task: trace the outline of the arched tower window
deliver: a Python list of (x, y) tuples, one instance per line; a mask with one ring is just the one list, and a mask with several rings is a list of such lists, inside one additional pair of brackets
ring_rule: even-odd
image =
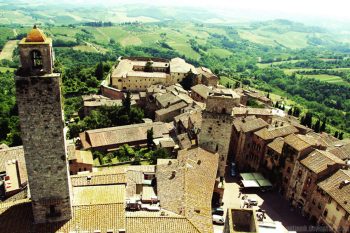
[(33, 50), (31, 53), (32, 64), (32, 68), (35, 69), (42, 69), (43, 67), (42, 57), (41, 52), (37, 50)]

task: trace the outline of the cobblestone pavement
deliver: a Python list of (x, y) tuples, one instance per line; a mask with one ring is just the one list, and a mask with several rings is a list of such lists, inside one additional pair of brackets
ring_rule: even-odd
[[(234, 179), (230, 177), (226, 177), (224, 185), (225, 189), (223, 200), (223, 205), (222, 207), (225, 211), (224, 217), (226, 220), (226, 214), (227, 208), (239, 208), (243, 206), (242, 195), (246, 195), (250, 198), (256, 199), (260, 208), (265, 210), (267, 215), (265, 221), (271, 221), (272, 218), (275, 221), (280, 221), (289, 231), (300, 229), (305, 229), (305, 231), (296, 231), (299, 233), (303, 233), (310, 229), (310, 223), (295, 210), (296, 209), (292, 210), (289, 205), (288, 201), (284, 199), (281, 195), (276, 192), (272, 191), (263, 193), (258, 191), (254, 192), (246, 193), (245, 192), (241, 195), (239, 195), (239, 191), (238, 178)], [(224, 227), (222, 226), (214, 225), (214, 233), (222, 233)]]

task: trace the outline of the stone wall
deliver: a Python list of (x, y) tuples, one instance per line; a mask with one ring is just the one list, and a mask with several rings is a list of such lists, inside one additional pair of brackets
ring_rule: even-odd
[(227, 96), (208, 96), (206, 103), (206, 110), (210, 112), (213, 112), (227, 114), (231, 115), (232, 111), (233, 108), (239, 106), (240, 104), (240, 98), (234, 98)]
[(199, 146), (209, 151), (218, 153), (220, 157), (219, 164), (219, 175), (223, 177), (225, 173), (225, 169), (230, 142), (233, 119), (230, 115), (224, 114), (215, 113), (207, 111), (202, 111), (202, 128), (199, 134)]
[(28, 178), (33, 208), (34, 219), (36, 223), (60, 221), (72, 218), (71, 217), (70, 185), (68, 175), (67, 155), (66, 148), (62, 107), (62, 99), (60, 87), (61, 81), (60, 74), (47, 74), (49, 75), (26, 77), (16, 77), (16, 90), (22, 137), (28, 174)]
[(21, 44), (20, 42), (19, 46), (20, 58), (22, 69), (32, 72), (32, 65), (33, 67), (31, 55), (32, 51), (36, 50), (40, 52), (42, 57), (43, 72), (48, 73), (52, 73), (53, 69), (53, 59), (52, 48), (51, 44), (36, 44), (38, 45), (32, 44)]

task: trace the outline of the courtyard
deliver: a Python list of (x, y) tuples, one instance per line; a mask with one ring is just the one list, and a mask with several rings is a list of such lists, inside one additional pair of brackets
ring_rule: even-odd
[[(264, 222), (274, 221), (278, 221), (282, 223), (289, 231), (295, 231), (299, 233), (312, 232), (311, 223), (305, 218), (295, 209), (291, 208), (288, 201), (283, 198), (277, 191), (269, 191), (265, 192), (255, 191), (247, 192), (243, 191), (240, 195), (239, 183), (239, 178), (233, 178), (228, 175), (225, 179), (224, 184), (225, 190), (223, 200), (224, 217), (226, 220), (226, 213), (228, 208), (243, 208), (243, 203), (242, 196), (245, 195), (249, 198), (257, 200), (259, 208), (266, 211), (266, 219), (264, 219)], [(222, 233), (224, 226), (214, 225), (214, 233)]]

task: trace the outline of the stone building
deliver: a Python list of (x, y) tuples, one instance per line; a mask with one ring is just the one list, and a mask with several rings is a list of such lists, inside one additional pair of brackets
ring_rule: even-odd
[(350, 187), (350, 170), (338, 170), (336, 173), (324, 180), (318, 183), (316, 190), (313, 191), (311, 203), (307, 210), (309, 215), (312, 222), (317, 223), (325, 227), (327, 232), (340, 233), (346, 233), (350, 231), (350, 203), (349, 199)]
[(325, 149), (325, 147), (319, 144), (317, 140), (310, 136), (297, 134), (291, 134), (285, 138), (281, 156), (280, 161), (280, 167), (281, 175), (280, 186), (283, 194), (286, 195), (286, 191), (288, 190), (290, 179), (294, 169), (295, 163), (299, 158), (303, 158), (311, 152), (316, 149)]
[(215, 74), (213, 74), (211, 70), (207, 68), (203, 67), (200, 67), (196, 69), (198, 74), (197, 77), (197, 83), (201, 83), (207, 86), (211, 86), (215, 87), (218, 85), (219, 79)]
[(245, 170), (249, 166), (249, 162), (248, 158), (250, 155), (250, 149), (253, 144), (253, 136), (256, 131), (260, 130), (268, 125), (265, 121), (260, 118), (256, 118), (252, 116), (244, 118), (235, 118), (232, 131), (231, 142), (232, 147), (231, 153), (232, 153), (230, 157), (234, 158), (236, 165), (241, 171)]
[(299, 209), (305, 213), (307, 213), (310, 207), (312, 209), (311, 201), (310, 203), (312, 193), (316, 190), (318, 181), (319, 182), (325, 178), (330, 176), (340, 169), (344, 167), (345, 163), (340, 159), (334, 155), (328, 152), (319, 150), (315, 150), (309, 154), (305, 157), (295, 161), (295, 165), (292, 174), (290, 178), (289, 186), (287, 192), (287, 199), (291, 201), (291, 204)]
[(283, 126), (264, 128), (254, 133), (253, 138), (253, 142), (252, 146), (250, 150), (249, 167), (255, 170), (256, 171), (260, 169), (263, 165), (264, 159), (264, 157), (266, 153), (267, 144), (268, 144), (278, 137), (285, 137), (293, 133), (297, 133), (298, 131), (294, 126), (290, 125), (283, 125)]
[(128, 57), (120, 59), (119, 63), (114, 69), (111, 76), (111, 86), (120, 90), (126, 90), (135, 91), (146, 90), (150, 86), (156, 84), (161, 84), (167, 86), (175, 84), (182, 81), (187, 75), (190, 71), (196, 75), (197, 75), (197, 71), (193, 65), (189, 64), (184, 60), (180, 58), (174, 58), (169, 61), (169, 60), (157, 58)]
[(265, 121), (270, 124), (272, 121), (272, 117), (275, 115), (274, 110), (265, 108), (260, 108), (242, 107), (235, 107), (232, 111), (232, 115), (235, 117), (240, 117), (255, 116), (255, 117), (263, 119)]
[(255, 210), (251, 209), (228, 209), (227, 212), (223, 233), (233, 233), (242, 232), (251, 233), (255, 233), (259, 231), (258, 226), (258, 221), (257, 219)]
[(15, 78), (16, 88), (16, 94), (19, 112), (20, 123), (29, 183), (33, 214), (35, 223), (53, 222), (71, 219), (72, 211), (70, 195), (71, 191), (69, 181), (67, 157), (62, 106), (61, 83), (61, 76), (57, 73), (53, 73), (54, 58), (51, 39), (46, 37), (43, 32), (35, 27), (28, 33), (27, 37), (21, 40), (19, 44), (19, 49), (21, 65)]
[(153, 128), (153, 139), (168, 138), (172, 127), (162, 122), (154, 122), (150, 123), (144, 123), (129, 125), (106, 128), (92, 130), (88, 130), (79, 134), (80, 139), (82, 148), (85, 150), (89, 149), (103, 151), (116, 150), (121, 146), (125, 144), (132, 146), (147, 146), (147, 131)]
[(225, 173), (226, 162), (229, 153), (229, 149), (231, 138), (231, 133), (232, 129), (233, 119), (231, 115), (232, 108), (240, 104), (240, 100), (239, 96), (225, 95), (223, 94), (211, 93), (208, 97), (206, 104), (206, 109), (202, 113), (202, 127), (201, 131), (199, 135), (199, 146), (209, 151), (218, 153), (220, 157), (219, 166), (219, 176), (223, 177)]
[(89, 171), (87, 172), (92, 172), (93, 168), (93, 156), (91, 151), (76, 150), (74, 144), (69, 144), (67, 147), (68, 154), (69, 168), (70, 175), (75, 175), (79, 173), (80, 172), (84, 172)]

